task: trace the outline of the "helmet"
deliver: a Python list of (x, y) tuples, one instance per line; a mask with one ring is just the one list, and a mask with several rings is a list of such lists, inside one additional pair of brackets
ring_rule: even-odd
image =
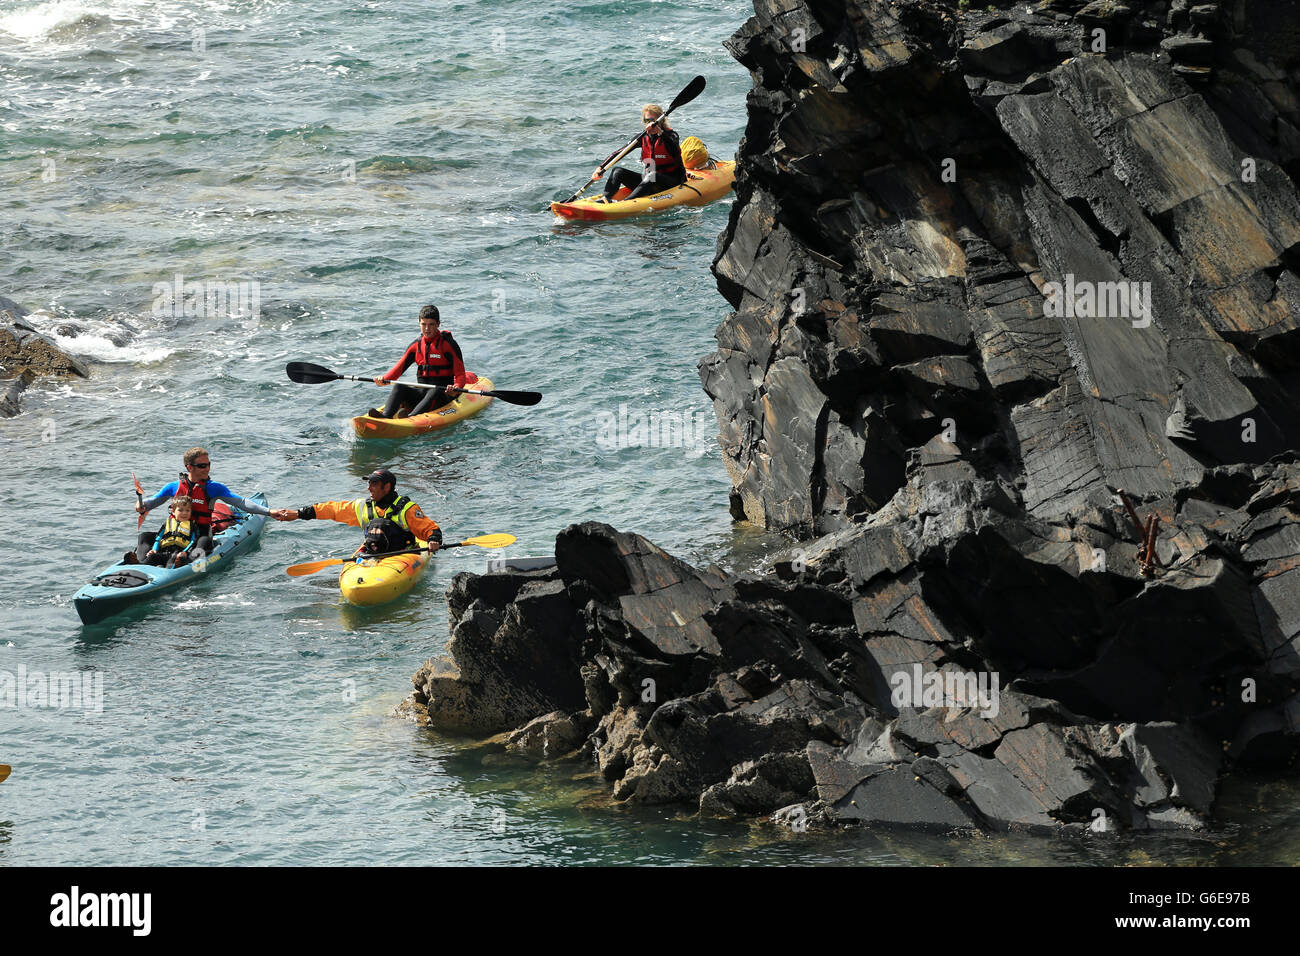
[(367, 554), (378, 554), (399, 551), (413, 543), (408, 532), (389, 518), (375, 518), (366, 525), (363, 549)]
[(709, 160), (709, 154), (704, 144), (698, 137), (690, 136), (681, 142), (681, 153), (684, 165), (689, 169), (697, 169), (706, 165)]

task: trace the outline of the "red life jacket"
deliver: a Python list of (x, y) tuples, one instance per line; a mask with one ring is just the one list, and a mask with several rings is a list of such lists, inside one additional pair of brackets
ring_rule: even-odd
[(192, 501), (192, 522), (202, 527), (206, 533), (210, 528), (212, 520), (211, 504), (206, 487), (207, 479), (201, 479), (197, 482), (191, 484), (186, 475), (181, 474), (177, 492), (177, 496), (189, 496)]
[(426, 340), (422, 334), (415, 342), (415, 362), (417, 369), (417, 379), (421, 380), (426, 378), (450, 380), (454, 378), (454, 354), (450, 334), (440, 330), (432, 342)]
[[(678, 158), (670, 151), (666, 142), (666, 134), (658, 135), (647, 132), (641, 136), (641, 162), (648, 170), (652, 168), (655, 177), (684, 178), (684, 170)], [(653, 167), (648, 166), (652, 160)]]

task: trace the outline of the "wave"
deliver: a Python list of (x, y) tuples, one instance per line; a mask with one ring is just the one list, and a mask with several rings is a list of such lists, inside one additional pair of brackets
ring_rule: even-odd
[(30, 42), (46, 38), (58, 40), (70, 33), (88, 33), (112, 26), (111, 12), (102, 4), (89, 4), (75, 0), (53, 0), (29, 8), (0, 16), (0, 31)]
[(77, 319), (37, 310), (25, 317), (25, 321), (65, 352), (75, 356), (113, 364), (151, 363), (161, 361), (177, 352), (177, 348), (139, 340), (139, 327), (122, 317), (108, 317), (92, 319)]

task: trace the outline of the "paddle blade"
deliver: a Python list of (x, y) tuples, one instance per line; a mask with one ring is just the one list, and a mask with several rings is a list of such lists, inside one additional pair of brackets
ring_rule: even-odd
[(672, 102), (666, 112), (671, 112), (677, 108), (690, 102), (699, 96), (704, 89), (706, 84), (705, 76), (697, 75), (678, 95)]
[(0, 782), (3, 782), (11, 774), (11, 767), (8, 765), (0, 764)]
[(344, 377), (332, 370), (315, 364), (303, 362), (289, 362), (286, 367), (286, 374), (292, 381), (302, 384), (315, 384), (338, 380)]
[(508, 403), (524, 406), (531, 406), (536, 405), (542, 400), (542, 393), (531, 391), (512, 391), (492, 390), (481, 393)]
[[(135, 489), (137, 494), (138, 504), (142, 504), (143, 494), (143, 487), (133, 471), (132, 476)], [(145, 517), (143, 514), (138, 514), (137, 529), (141, 527)]]
[(304, 576), (313, 574), (326, 567), (343, 564), (352, 559), (335, 558), (295, 565), (286, 568), (286, 573), (290, 576)]
[(459, 544), (464, 545), (470, 545), (488, 548), (505, 548), (517, 540), (515, 536), (507, 533), (497, 533), (468, 538)]

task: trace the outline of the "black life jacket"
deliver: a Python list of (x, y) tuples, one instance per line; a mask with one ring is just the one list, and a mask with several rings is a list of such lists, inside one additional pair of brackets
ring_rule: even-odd
[(388, 518), (375, 518), (366, 524), (364, 550), (368, 554), (386, 554), (414, 547), (415, 539), (411, 533)]

